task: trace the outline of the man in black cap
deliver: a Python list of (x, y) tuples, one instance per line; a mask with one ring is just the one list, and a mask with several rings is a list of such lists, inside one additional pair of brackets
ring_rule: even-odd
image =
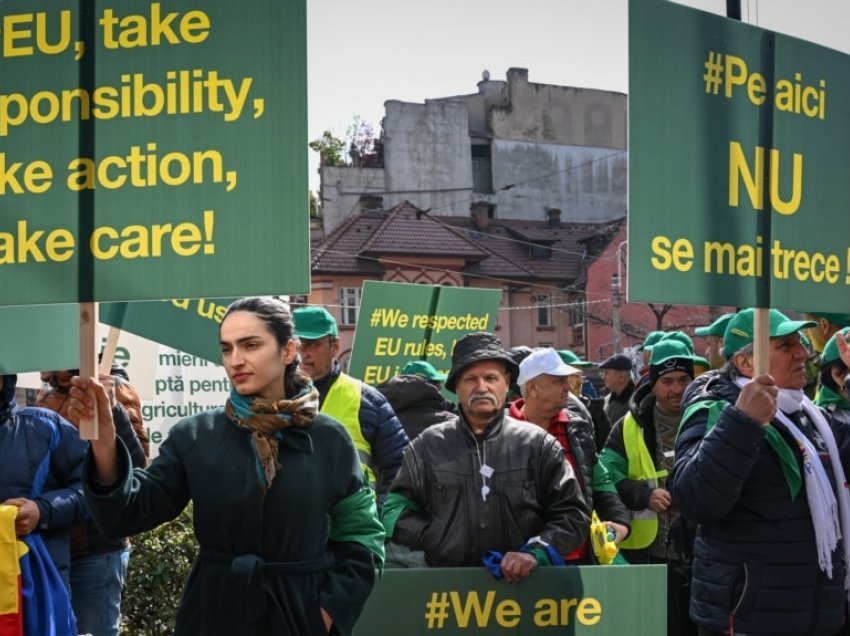
[(460, 415), (422, 431), (405, 451), (401, 467), (391, 488), (382, 516), (388, 537), (415, 550), (424, 550), (428, 566), (456, 567), (488, 565), (495, 576), (511, 582), (525, 579), (538, 564), (553, 564), (583, 544), (587, 537), (590, 513), (572, 467), (566, 462), (561, 445), (541, 428), (517, 421), (506, 414), (503, 407), (509, 386), (518, 373), (518, 366), (493, 334), (481, 332), (469, 334), (455, 344), (446, 388), (458, 395)]
[(625, 354), (619, 353), (611, 356), (601, 363), (599, 367), (603, 372), (602, 376), (603, 381), (610, 392), (604, 399), (604, 411), (611, 425), (618, 423), (619, 419), (627, 414), (629, 409), (629, 400), (635, 388), (631, 373), (633, 366), (631, 358)]

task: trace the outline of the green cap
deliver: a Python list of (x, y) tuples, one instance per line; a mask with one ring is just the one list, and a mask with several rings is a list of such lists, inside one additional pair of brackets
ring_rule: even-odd
[(723, 337), (726, 327), (731, 319), (735, 314), (733, 313), (728, 313), (722, 315), (709, 325), (696, 328), (694, 332), (696, 336), (704, 337), (709, 336), (716, 336)]
[(695, 367), (699, 366), (700, 367), (709, 370), (711, 367), (709, 362), (706, 358), (699, 356), (693, 355), (693, 362)]
[[(754, 308), (749, 308), (739, 312), (729, 321), (724, 336), (724, 343), (723, 354), (729, 360), (737, 351), (754, 341)], [(776, 309), (769, 309), (769, 338), (782, 337), (816, 325), (813, 321), (792, 320)]]
[(850, 327), (846, 327), (829, 338), (824, 347), (821, 357), (821, 365), (824, 366), (840, 360), (839, 350), (836, 341), (836, 337), (839, 333), (846, 337), (850, 332)]
[(316, 340), (328, 335), (338, 338), (338, 330), (336, 321), (332, 315), (323, 307), (317, 306), (310, 306), (297, 309), (292, 313), (296, 336), (300, 339), (309, 340)]
[(694, 353), (694, 348), (692, 339), (685, 333), (681, 331), (676, 331), (672, 332), (666, 332), (661, 339), (661, 341), (666, 341), (673, 340), (678, 341), (685, 345), (691, 355)]
[(664, 337), (665, 333), (664, 331), (651, 331), (645, 338), (643, 342), (639, 348), (642, 349), (651, 350), (652, 346), (659, 341)]
[(406, 363), (400, 371), (400, 375), (413, 375), (418, 376), (430, 381), (444, 382), (447, 378), (447, 374), (439, 374), (431, 364), (425, 361), (415, 360)]
[(580, 368), (588, 368), (593, 366), (592, 362), (581, 360), (574, 352), (564, 349), (566, 350), (557, 350), (558, 355), (564, 363), (570, 366)]
[(840, 313), (815, 312), (811, 311), (807, 311), (808, 314), (814, 316), (825, 319), (834, 325), (841, 327), (845, 327), (850, 326), (850, 314)]

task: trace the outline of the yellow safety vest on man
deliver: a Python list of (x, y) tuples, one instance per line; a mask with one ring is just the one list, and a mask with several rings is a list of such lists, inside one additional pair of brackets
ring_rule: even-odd
[(377, 483), (376, 471), (373, 464), (371, 446), (362, 434), (359, 418), (362, 395), (361, 390), (362, 384), (359, 380), (341, 372), (328, 391), (320, 411), (340, 421), (348, 431), (357, 449), (361, 464), (372, 489), (376, 491)]
[[(638, 423), (630, 411), (625, 417), (622, 428), (624, 445), (628, 464), (628, 479), (645, 481), (654, 488), (658, 486), (658, 479), (667, 476), (668, 470), (656, 471), (654, 462), (644, 441), (642, 428)], [(628, 537), (620, 543), (620, 548), (633, 550), (646, 548), (653, 543), (658, 531), (658, 518), (655, 512), (648, 508), (640, 511), (630, 510), (631, 518), (631, 531)]]

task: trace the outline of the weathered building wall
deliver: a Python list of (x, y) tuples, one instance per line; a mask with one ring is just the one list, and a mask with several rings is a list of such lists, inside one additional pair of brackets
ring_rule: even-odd
[(424, 105), (392, 101), (385, 102), (386, 115), (384, 121), (384, 149), (386, 180), (385, 210), (406, 199), (414, 202), (417, 207), (442, 215), (462, 216), (468, 214), (472, 190), (472, 171), (467, 111), (462, 102), (429, 100)]
[(622, 218), (626, 212), (627, 180), (627, 157), (625, 152), (611, 149), (496, 139), (492, 141), (492, 172), (497, 218), (514, 219), (545, 220), (548, 208), (562, 209), (562, 222), (603, 222)]
[(386, 189), (384, 169), (379, 168), (333, 167), (325, 166), (320, 169), (321, 179), (320, 201), (325, 234), (328, 234), (341, 223), (351, 214), (360, 211), (360, 199), (362, 195), (376, 194), (381, 197)]

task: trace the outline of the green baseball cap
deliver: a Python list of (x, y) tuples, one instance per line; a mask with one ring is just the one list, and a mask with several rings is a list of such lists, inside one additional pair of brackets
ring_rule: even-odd
[(700, 367), (708, 371), (711, 367), (709, 362), (705, 357), (693, 355), (693, 359), (694, 367)]
[(309, 340), (316, 340), (328, 335), (338, 338), (338, 330), (336, 321), (332, 315), (323, 307), (317, 306), (310, 306), (301, 308), (294, 310), (292, 314), (296, 336), (300, 339)]
[(664, 331), (653, 331), (648, 333), (643, 342), (640, 346), (639, 349), (651, 350), (652, 346), (659, 341), (664, 337), (665, 333)]
[(806, 311), (807, 314), (825, 319), (834, 325), (841, 327), (845, 327), (850, 326), (850, 314), (840, 313), (832, 313), (822, 312)]
[(731, 319), (735, 314), (733, 313), (726, 313), (718, 318), (708, 326), (697, 327), (694, 332), (696, 336), (704, 337), (709, 336), (716, 336), (723, 337), (726, 327)]
[[(748, 308), (737, 313), (729, 322), (725, 331), (723, 353), (726, 358), (730, 359), (737, 351), (754, 341), (754, 308)], [(776, 309), (769, 309), (769, 338), (782, 337), (816, 325), (814, 321), (798, 320), (792, 320)]]
[(399, 375), (413, 375), (418, 376), (430, 381), (444, 382), (447, 378), (447, 374), (439, 374), (436, 370), (430, 363), (420, 360), (408, 361), (402, 368)]
[(564, 363), (570, 366), (578, 368), (588, 368), (593, 366), (593, 363), (588, 361), (582, 360), (573, 352), (565, 349), (566, 350), (557, 350), (558, 355)]
[(693, 341), (690, 336), (681, 331), (676, 331), (672, 332), (666, 332), (659, 342), (673, 340), (678, 341), (685, 345), (691, 355), (693, 355), (694, 351)]
[(846, 327), (829, 338), (824, 347), (821, 357), (821, 365), (824, 366), (840, 360), (838, 346), (836, 342), (836, 338), (839, 333), (846, 337), (850, 332), (850, 327)]

